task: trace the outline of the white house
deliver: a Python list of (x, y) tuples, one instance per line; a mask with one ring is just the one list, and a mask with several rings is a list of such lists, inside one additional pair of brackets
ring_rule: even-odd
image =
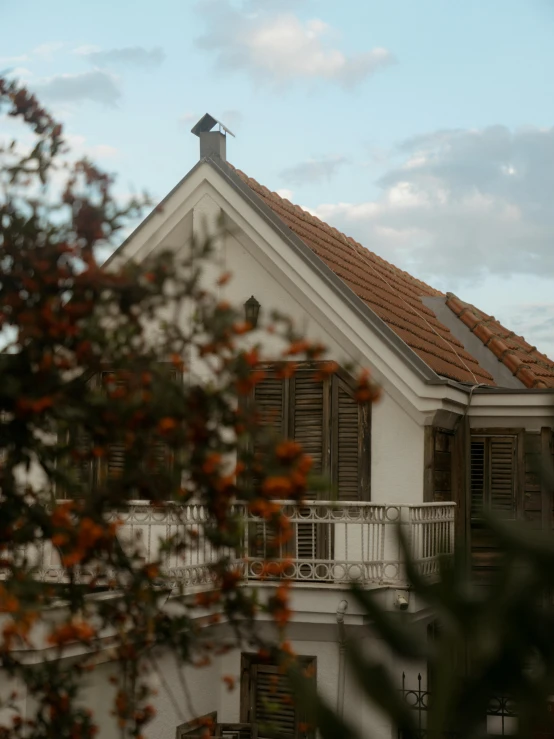
[[(290, 511), (296, 533), (292, 567), (294, 616), (288, 633), (295, 651), (314, 664), (318, 689), (350, 720), (375, 736), (390, 737), (394, 729), (360, 697), (343, 663), (344, 639), (360, 639), (360, 648), (378, 656), (384, 651), (348, 591), (349, 580), (361, 582), (391, 609), (406, 609), (425, 637), (434, 616), (413, 597), (406, 582), (395, 533), (398, 521), (404, 526), (420, 569), (430, 577), (437, 573), (438, 555), (452, 551), (457, 541), (469, 544), (476, 573), (484, 575), (494, 566), (494, 552), (480, 531), (475, 512), (482, 505), (546, 530), (552, 527), (553, 500), (536, 472), (538, 460), (551, 457), (554, 420), (554, 362), (495, 320), (449, 293), (445, 295), (396, 268), (345, 235), (246, 176), (226, 161), (226, 131), (208, 114), (192, 129), (200, 138), (200, 160), (113, 256), (113, 260), (142, 259), (158, 248), (186, 249), (191, 239), (222, 223), (217, 258), (234, 276), (221, 292), (236, 305), (255, 297), (264, 313), (276, 308), (292, 316), (310, 338), (322, 340), (335, 360), (369, 368), (383, 389), (383, 398), (364, 415), (353, 402), (348, 372), (324, 384), (299, 371), (294, 380), (260, 384), (257, 400), (274, 407), (282, 432), (304, 442), (320, 470), (330, 475), (339, 499), (332, 508), (319, 501)], [(146, 732), (153, 739), (185, 735), (187, 720), (217, 711), (218, 723), (263, 723), (263, 695), (272, 670), (256, 664), (254, 656), (236, 650), (214, 660), (209, 667), (184, 672), (192, 706), (183, 701), (181, 684), (171, 655), (160, 656), (164, 677), (157, 703), (158, 715)], [(111, 666), (108, 660), (93, 672), (85, 697), (102, 721), (102, 739), (117, 735), (107, 708), (112, 687), (106, 678)], [(172, 522), (156, 517), (145, 502), (128, 510), (128, 527), (149, 528), (152, 541)], [(198, 553), (197, 560), (167, 565), (193, 589), (205, 586), (206, 555)], [(277, 717), (281, 736), (301, 736), (299, 709), (284, 703)], [(425, 687), (425, 665), (411, 666), (405, 680), (415, 688), (419, 670)], [(222, 676), (233, 675), (242, 689), (228, 691)], [(256, 557), (248, 565), (247, 580), (256, 580)], [(44, 563), (43, 577), (57, 578), (56, 570)], [(201, 520), (202, 511), (190, 506), (191, 522)], [(390, 665), (400, 679), (406, 665)]]

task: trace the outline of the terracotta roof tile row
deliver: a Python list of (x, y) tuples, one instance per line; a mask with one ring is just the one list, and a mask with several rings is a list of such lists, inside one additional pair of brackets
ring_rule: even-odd
[(306, 211), (267, 189), (240, 171), (233, 168), (236, 173), (295, 234), (337, 274), (363, 302), (367, 305), (432, 369), (439, 375), (466, 383), (495, 385), (494, 379), (463, 346), (461, 342), (438, 320), (432, 310), (421, 302), (422, 296), (445, 297), (442, 293), (411, 276), (365, 248), (353, 239), (346, 236)]
[(494, 317), (489, 316), (473, 306), (464, 302), (451, 293), (447, 293), (446, 304), (454, 313), (512, 373), (516, 377), (528, 388), (545, 388), (554, 387), (554, 362), (527, 342), (521, 337), (503, 327)]

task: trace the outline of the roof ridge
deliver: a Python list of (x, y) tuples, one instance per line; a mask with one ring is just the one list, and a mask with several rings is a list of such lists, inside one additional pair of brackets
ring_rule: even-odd
[[(513, 374), (518, 379), (528, 388), (548, 388), (547, 384), (534, 372), (532, 368), (517, 355), (518, 348), (514, 348), (507, 345), (504, 338), (498, 336), (488, 327), (493, 321), (502, 326), (493, 316), (489, 316), (472, 305), (461, 300), (453, 292), (447, 292), (446, 297), (446, 304), (452, 311)], [(539, 364), (543, 364), (546, 369), (554, 370), (554, 362), (549, 365), (533, 358)], [(516, 335), (511, 332), (510, 338)], [(480, 312), (484, 318), (479, 317)], [(518, 337), (524, 341), (523, 337)]]

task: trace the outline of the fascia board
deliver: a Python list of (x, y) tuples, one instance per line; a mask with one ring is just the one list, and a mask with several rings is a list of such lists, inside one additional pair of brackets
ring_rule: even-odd
[(428, 382), (441, 381), (438, 375), (370, 308), (293, 232), (283, 222), (223, 161), (208, 160), (211, 167), (243, 198), (264, 222), (286, 242), (300, 259), (310, 266), (313, 272), (319, 276), (323, 282), (328, 284), (332, 291), (339, 295), (344, 303), (348, 305), (353, 313), (359, 315), (363, 322), (372, 328), (373, 333), (377, 335), (412, 368), (412, 374)]
[(146, 249), (150, 242), (155, 242), (153, 249), (187, 214), (191, 210), (198, 199), (196, 192), (204, 179), (209, 167), (205, 161), (200, 161), (145, 218), (123, 243), (116, 250), (106, 261), (106, 265), (118, 265), (134, 258)]
[(508, 393), (474, 394), (468, 413), (472, 417), (483, 417), (488, 416), (496, 418), (504, 416), (517, 416), (534, 418), (539, 417), (551, 417), (554, 421), (554, 391), (547, 391), (538, 393), (526, 392)]
[[(348, 307), (346, 314), (334, 311), (338, 319), (334, 338), (346, 337), (351, 350), (353, 345), (377, 368), (380, 380), (392, 390), (396, 388), (400, 393), (393, 392), (397, 400), (406, 399), (411, 407), (411, 414), (420, 424), (439, 408), (460, 413), (464, 410), (468, 400), (469, 387), (443, 380), (431, 369), (301, 241), (226, 164), (207, 159), (199, 162), (173, 189), (153, 212), (147, 217), (110, 258), (109, 263), (118, 263), (145, 253), (150, 242), (153, 249), (187, 214), (207, 192), (215, 199), (221, 198), (220, 206), (258, 246), (265, 246), (265, 253), (275, 263), (275, 256), (281, 256), (279, 265), (282, 273), (299, 285), (301, 294), (309, 298), (328, 322), (328, 303), (321, 301), (321, 291), (313, 290), (314, 278), (332, 295)], [(493, 415), (519, 415), (552, 413), (554, 395), (548, 392), (484, 390), (478, 387), (473, 396), (469, 413), (483, 415), (488, 407)], [(295, 280), (288, 260), (283, 257), (282, 241), (288, 244), (296, 258), (297, 276), (301, 278)], [(370, 343), (372, 338), (378, 340), (378, 352)]]
[[(437, 400), (433, 397), (425, 398), (429, 387), (419, 373), (414, 373), (412, 364), (403, 361), (403, 357), (383, 335), (382, 331), (374, 331), (372, 324), (365, 320), (365, 311), (358, 310), (351, 304), (346, 305), (340, 293), (335, 290), (331, 281), (294, 250), (283, 248), (283, 239), (265, 220), (254, 213), (239, 193), (220, 180), (217, 172), (208, 175), (199, 192), (210, 196), (236, 227), (235, 238), (239, 239), (243, 247), (267, 269), (271, 269), (272, 275), (333, 337), (349, 356), (357, 357), (360, 364), (370, 364), (375, 371), (375, 378), (414, 418), (419, 423), (424, 423), (424, 415), (437, 408)], [(241, 231), (247, 238), (240, 239)]]

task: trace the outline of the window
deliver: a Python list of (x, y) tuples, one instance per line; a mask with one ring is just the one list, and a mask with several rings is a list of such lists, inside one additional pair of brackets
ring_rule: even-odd
[[(303, 712), (302, 706), (294, 701), (292, 691), (286, 676), (277, 664), (264, 661), (254, 654), (243, 654), (241, 661), (241, 721), (255, 725), (259, 739), (309, 739), (314, 736), (314, 730), (308, 724), (307, 717)], [(316, 657), (298, 657), (301, 667), (308, 670), (316, 681)]]
[[(104, 456), (98, 459), (93, 457), (91, 435), (85, 430), (80, 428), (69, 434), (70, 446), (79, 453), (80, 461), (74, 462), (76, 477), (84, 492), (90, 490), (107, 481), (113, 481), (122, 475), (128, 460), (126, 443), (121, 429), (121, 439), (110, 443)], [(144, 472), (147, 471), (150, 481), (157, 475), (166, 482), (172, 467), (172, 452), (161, 438), (152, 438), (152, 442), (146, 454), (143, 455), (141, 463), (137, 465), (137, 485), (140, 489), (140, 482)], [(142, 384), (134, 382), (140, 377), (132, 372), (126, 380), (119, 376), (115, 369), (103, 371), (87, 380), (90, 388), (99, 392), (116, 392), (120, 391), (133, 393), (142, 390)], [(178, 374), (172, 369), (168, 369), (168, 378), (175, 380)], [(170, 498), (170, 490), (164, 497)], [(60, 491), (60, 498), (64, 494)]]
[(483, 510), (489, 510), (504, 518), (512, 519), (516, 517), (516, 458), (517, 436), (472, 436), (471, 443), (471, 521), (478, 521)]
[(354, 384), (352, 378), (342, 370), (332, 376), (321, 379), (317, 379), (318, 363), (300, 364), (293, 377), (283, 379), (277, 378), (274, 366), (267, 366), (268, 376), (255, 387), (253, 398), (262, 415), (263, 426), (273, 430), (281, 436), (292, 439), (302, 444), (304, 451), (313, 458), (313, 473), (326, 475), (330, 479), (337, 493), (338, 500), (347, 501), (370, 500), (370, 408), (357, 403), (354, 396)]
[(518, 434), (481, 434), (471, 436), (470, 449), (471, 470), (470, 481), (471, 499), (469, 503), (470, 522), (471, 559), (474, 576), (486, 582), (499, 565), (499, 548), (494, 534), (483, 525), (483, 511), (489, 511), (504, 519), (515, 519), (517, 515), (518, 466), (517, 462), (518, 442)]

